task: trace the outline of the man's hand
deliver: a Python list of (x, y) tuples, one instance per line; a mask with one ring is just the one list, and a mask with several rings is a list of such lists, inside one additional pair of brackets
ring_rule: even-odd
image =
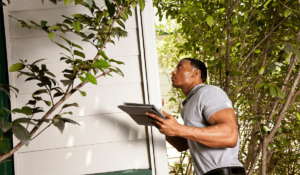
[(150, 117), (147, 118), (149, 119), (153, 122), (151, 123), (154, 124), (160, 132), (162, 134), (169, 136), (177, 136), (178, 134), (178, 128), (181, 126), (177, 121), (172, 115), (168, 114), (161, 110), (161, 111), (166, 118), (167, 119), (162, 119), (162, 118), (154, 114), (148, 113), (145, 114)]

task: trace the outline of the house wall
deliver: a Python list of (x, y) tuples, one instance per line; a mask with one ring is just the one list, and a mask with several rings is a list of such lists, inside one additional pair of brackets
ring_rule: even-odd
[[(0, 84), (9, 84), (8, 80), (7, 59), (6, 53), (5, 34), (4, 27), (3, 10), (2, 6), (0, 6)], [(13, 161), (11, 158), (5, 160), (0, 163), (0, 175), (13, 175)], [(1, 89), (0, 91), (0, 110), (3, 107), (10, 109), (9, 98)], [(12, 139), (8, 139), (10, 140), (0, 140), (0, 152), (4, 152), (10, 150), (9, 148), (11, 148), (12, 144)], [(5, 116), (4, 121), (10, 121), (10, 117), (9, 117), (6, 112)], [(2, 135), (2, 131), (0, 131), (1, 136)]]
[[(66, 111), (73, 111), (74, 115), (68, 117), (78, 122), (82, 126), (67, 124), (62, 135), (56, 127), (52, 126), (31, 142), (28, 147), (24, 146), (14, 155), (15, 161), (15, 173), (19, 175), (50, 174), (92, 174), (126, 170), (131, 169), (151, 169), (151, 154), (149, 142), (147, 128), (136, 124), (130, 117), (116, 107), (125, 101), (141, 103), (145, 102), (145, 93), (143, 84), (141, 52), (139, 42), (139, 32), (137, 23), (136, 12), (125, 24), (129, 36), (116, 41), (116, 45), (108, 44), (105, 50), (107, 57), (122, 61), (126, 64), (118, 67), (126, 74), (124, 78), (116, 74), (112, 77), (105, 77), (98, 80), (98, 85), (88, 84), (81, 89), (87, 93), (87, 97), (82, 97), (79, 92), (70, 97), (66, 103), (78, 102), (80, 108), (70, 108)], [(29, 63), (42, 58), (48, 58), (43, 62), (59, 79), (64, 79), (61, 71), (68, 67), (58, 60), (65, 51), (51, 42), (45, 32), (31, 29), (20, 28), (17, 21), (9, 17), (9, 24), (10, 54), (8, 62), (12, 64), (19, 62), (19, 59), (27, 59)], [(48, 24), (52, 25), (63, 20), (62, 15), (68, 16), (78, 13), (85, 13), (89, 11), (81, 6), (70, 5), (65, 7), (61, 1), (56, 5), (48, 1), (28, 0), (12, 1), (7, 9), (7, 13), (22, 20), (32, 20), (38, 23), (42, 20), (48, 21)], [(24, 83), (26, 77), (22, 76), (17, 79), (17, 73), (10, 73), (11, 84), (19, 88), (20, 92), (17, 99), (12, 102), (12, 107), (19, 108), (25, 105), (33, 92), (39, 88), (34, 81)], [(96, 50), (86, 42), (82, 42), (78, 36), (71, 34), (66, 34), (63, 36), (82, 46), (87, 59), (92, 58), (96, 54)], [(63, 40), (55, 35), (55, 42), (63, 44)], [(95, 0), (100, 6), (104, 5), (104, 0)], [(19, 115), (12, 115), (12, 120), (25, 116)], [(50, 109), (45, 104), (39, 103), (45, 110)], [(43, 124), (40, 128), (41, 131), (47, 124)], [(14, 144), (19, 143), (14, 137)], [(54, 116), (60, 109), (53, 112)], [(35, 118), (41, 117), (39, 113)]]

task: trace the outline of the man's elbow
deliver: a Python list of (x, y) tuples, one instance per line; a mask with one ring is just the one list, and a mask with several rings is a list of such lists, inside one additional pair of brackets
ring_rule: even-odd
[(174, 146), (178, 152), (180, 152), (187, 151), (189, 148), (188, 144), (183, 144), (179, 145), (174, 145)]
[(228, 147), (231, 148), (235, 148), (237, 144), (237, 140), (236, 142), (233, 142), (229, 143)]
[(177, 148), (175, 149), (179, 152), (187, 151), (188, 149), (189, 148), (184, 148), (180, 147), (182, 148)]
[(232, 136), (228, 141), (227, 145), (229, 148), (233, 148), (236, 147), (238, 140), (238, 136)]

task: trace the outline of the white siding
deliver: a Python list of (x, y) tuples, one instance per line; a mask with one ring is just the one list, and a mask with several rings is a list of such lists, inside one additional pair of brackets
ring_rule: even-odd
[[(117, 105), (122, 104), (124, 101), (142, 103), (144, 102), (144, 97), (141, 66), (141, 59), (138, 40), (138, 31), (136, 17), (135, 12), (125, 24), (129, 35), (127, 38), (115, 39), (116, 45), (108, 44), (105, 51), (108, 57), (122, 61), (126, 64), (118, 67), (124, 72), (125, 78), (113, 73), (114, 77), (104, 77), (98, 80), (98, 85), (94, 85), (88, 84), (81, 89), (87, 92), (87, 96), (83, 97), (78, 93), (76, 93), (68, 99), (66, 103), (78, 102), (79, 108), (72, 107), (65, 111), (73, 111), (74, 115), (68, 116), (82, 125), (80, 126), (67, 124), (64, 133), (60, 134), (59, 130), (56, 127), (52, 126), (30, 143), (28, 147), (22, 147), (15, 155), (16, 174), (20, 175), (75, 174), (83, 174), (109, 172), (130, 169), (150, 169), (150, 164), (148, 138), (145, 127), (137, 125), (132, 119), (117, 108)], [(47, 58), (43, 63), (47, 64), (48, 69), (53, 72), (60, 79), (64, 79), (61, 71), (68, 67), (67, 65), (59, 61), (61, 56), (60, 53), (65, 51), (55, 44), (51, 42), (45, 32), (32, 29), (20, 28), (16, 20), (11, 18), (9, 20), (9, 26), (11, 50), (11, 60), (8, 61), (13, 64), (20, 61), (18, 59), (27, 59), (29, 63), (42, 58)], [(13, 16), (26, 21), (33, 20), (38, 23), (42, 20), (46, 20), (52, 25), (63, 20), (62, 15), (68, 16), (78, 13), (87, 13), (86, 9), (80, 6), (70, 5), (66, 7), (60, 1), (57, 6), (46, 0), (43, 5), (41, 0), (23, 0), (21, 1), (13, 1), (8, 7), (8, 13)], [(33, 92), (39, 88), (34, 81), (28, 82), (24, 85), (25, 75), (17, 79), (17, 73), (11, 73), (10, 75), (14, 85), (20, 89), (20, 93), (16, 102), (13, 106), (20, 108), (26, 104)], [(74, 42), (82, 46), (87, 59), (92, 59), (96, 53), (96, 50), (86, 42), (81, 42), (80, 38), (73, 34), (65, 34), (64, 36)], [(54, 40), (64, 45), (64, 41), (56, 35)], [(97, 4), (104, 5), (104, 0), (96, 0)], [(50, 108), (39, 102), (45, 111)], [(20, 117), (20, 115), (12, 115), (13, 119)], [(44, 128), (47, 124), (43, 124), (40, 129)], [(35, 118), (40, 118), (41, 114), (35, 116)], [(14, 139), (15, 145), (18, 139)], [(59, 109), (52, 114), (55, 115)]]

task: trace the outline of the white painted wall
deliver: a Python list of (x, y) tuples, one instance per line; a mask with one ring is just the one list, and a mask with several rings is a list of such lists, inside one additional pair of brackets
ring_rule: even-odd
[[(143, 62), (140, 48), (145, 49), (140, 44), (139, 31), (136, 13), (125, 24), (129, 37), (120, 39), (115, 45), (108, 44), (105, 51), (108, 57), (125, 62), (125, 66), (119, 66), (124, 73), (125, 77), (114, 74), (114, 77), (106, 77), (98, 80), (98, 85), (87, 85), (81, 89), (87, 92), (87, 97), (82, 97), (78, 92), (68, 99), (67, 103), (79, 102), (79, 108), (69, 108), (75, 114), (69, 117), (79, 122), (81, 126), (68, 124), (62, 135), (56, 127), (51, 127), (30, 143), (28, 147), (22, 147), (15, 155), (15, 171), (16, 175), (79, 174), (86, 174), (116, 171), (131, 169), (148, 169), (152, 167), (154, 173), (153, 158), (156, 163), (155, 169), (158, 175), (164, 175), (167, 171), (164, 137), (160, 136), (155, 129), (148, 128), (150, 137), (146, 133), (146, 127), (138, 125), (127, 115), (116, 107), (124, 101), (141, 103), (145, 102), (145, 97), (150, 98), (149, 102), (156, 104), (160, 99), (160, 94), (154, 94), (159, 88), (159, 82), (155, 84), (151, 77), (147, 77), (151, 83), (146, 83), (149, 88), (149, 94), (145, 91), (145, 75), (142, 71)], [(20, 28), (14, 19), (6, 17), (6, 30), (9, 60), (9, 65), (16, 63), (21, 59), (27, 59), (29, 63), (42, 58), (48, 58), (43, 63), (47, 64), (48, 69), (53, 72), (59, 79), (63, 79), (62, 71), (67, 66), (59, 62), (60, 53), (65, 51), (51, 42), (45, 32), (31, 29)], [(33, 20), (38, 23), (42, 20), (46, 20), (51, 25), (63, 21), (61, 15), (69, 16), (78, 13), (88, 13), (85, 8), (73, 5), (65, 7), (62, 1), (55, 5), (45, 0), (43, 5), (41, 0), (21, 0), (12, 2), (4, 12), (23, 20)], [(17, 73), (9, 73), (11, 84), (19, 88), (20, 92), (17, 100), (12, 100), (12, 108), (19, 108), (25, 105), (30, 98), (31, 93), (38, 89), (34, 81), (24, 84), (25, 76), (16, 79)], [(149, 69), (155, 67), (156, 62), (149, 59), (152, 46), (156, 42), (152, 35), (148, 35), (146, 30), (144, 34), (146, 47), (145, 51), (146, 63)], [(92, 58), (97, 51), (86, 42), (80, 42), (80, 38), (72, 34), (63, 35), (75, 43), (79, 43), (83, 48), (87, 59)], [(142, 19), (146, 19), (148, 14), (153, 14), (152, 7), (148, 5), (142, 14)], [(95, 0), (97, 4), (104, 5), (104, 0)], [(60, 43), (64, 43), (57, 35), (54, 40)], [(12, 115), (13, 120), (23, 116), (19, 115)], [(42, 104), (41, 105), (46, 112), (48, 107)], [(47, 124), (43, 124), (40, 128), (41, 131)], [(146, 20), (142, 25), (147, 28)], [(158, 76), (150, 71), (151, 76)], [(19, 143), (14, 137), (14, 144)], [(55, 110), (53, 115), (59, 111)], [(37, 114), (36, 118), (41, 117)]]

